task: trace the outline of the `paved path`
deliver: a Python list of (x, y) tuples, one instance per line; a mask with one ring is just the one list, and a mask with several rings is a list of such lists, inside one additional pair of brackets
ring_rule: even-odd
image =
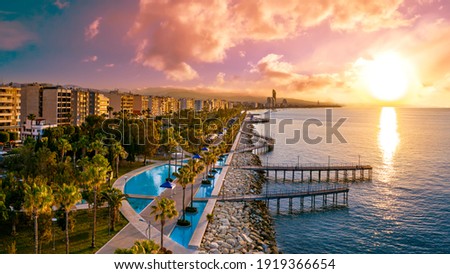
[[(148, 220), (149, 216), (150, 204), (141, 214), (141, 215), (134, 211), (128, 201), (124, 200), (120, 211), (130, 223), (120, 231), (107, 243), (103, 247), (96, 252), (99, 254), (112, 254), (118, 248), (130, 248), (136, 240), (145, 239), (148, 237), (147, 230), (148, 226), (146, 222), (139, 220), (141, 219)], [(165, 164), (166, 162), (159, 161), (154, 164), (137, 169), (125, 174), (116, 180), (112, 186), (123, 191), (124, 191), (125, 184), (127, 179), (132, 177), (152, 168)], [(175, 253), (180, 254), (187, 254), (195, 252), (195, 250), (187, 249), (164, 235), (164, 246)], [(151, 239), (158, 243), (160, 242), (160, 230), (153, 225), (155, 220), (152, 220), (151, 233)], [(177, 191), (173, 198), (180, 204), (177, 208), (181, 207), (181, 197), (182, 191)], [(170, 190), (165, 190), (161, 195), (165, 197), (169, 195), (170, 197)], [(168, 235), (171, 230), (169, 230), (169, 225), (166, 225), (167, 229), (165, 229), (165, 235)]]

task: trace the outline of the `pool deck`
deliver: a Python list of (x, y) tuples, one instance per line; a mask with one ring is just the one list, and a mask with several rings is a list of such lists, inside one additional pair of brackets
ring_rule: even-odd
[[(160, 244), (160, 224), (150, 217), (152, 201), (139, 215), (125, 199), (120, 210), (123, 215), (130, 222), (123, 229), (116, 234), (113, 238), (97, 251), (97, 254), (113, 254), (117, 248), (130, 248), (136, 240), (147, 239), (148, 220), (151, 219), (151, 239)], [(216, 199), (209, 199), (187, 248), (172, 240), (169, 236), (172, 231), (175, 227), (178, 218), (167, 220), (164, 229), (164, 247), (176, 254), (195, 254), (200, 246), (202, 239), (207, 227), (208, 223), (206, 216), (214, 210)], [(124, 192), (126, 180), (143, 172), (168, 163), (167, 161), (159, 161), (153, 164), (139, 168), (123, 175), (116, 180), (112, 186)], [(229, 164), (233, 157), (233, 153), (229, 153), (224, 166), (217, 166), (223, 169), (220, 174), (216, 179), (212, 195), (217, 197), (220, 192), (225, 177), (230, 167)], [(182, 214), (182, 190), (179, 185), (173, 190), (167, 189), (162, 192), (160, 196), (173, 199), (176, 203), (176, 208), (180, 215)], [(203, 178), (203, 172), (197, 178), (194, 184), (194, 197), (201, 184)], [(185, 200), (187, 206), (190, 202), (191, 186), (186, 187), (186, 193)], [(241, 134), (239, 131), (231, 150), (234, 151), (238, 144), (240, 139)], [(140, 221), (141, 218), (146, 221)]]
[[(150, 209), (150, 205), (148, 206), (141, 212), (142, 216), (136, 212), (125, 199), (120, 210), (123, 215), (129, 222), (123, 229), (116, 234), (113, 238), (97, 251), (97, 254), (113, 254), (117, 248), (131, 248), (136, 240), (140, 240), (147, 239), (147, 231), (148, 225), (146, 222), (140, 221), (140, 219), (149, 220), (149, 214), (145, 215), (145, 211)], [(124, 191), (126, 180), (143, 172), (156, 167), (166, 164), (165, 160), (156, 162), (156, 163), (137, 169), (125, 174), (117, 179), (113, 185), (113, 187)], [(187, 254), (194, 253), (194, 250), (188, 250), (168, 237), (166, 233), (165, 234), (164, 239), (164, 246), (168, 249), (178, 254)], [(158, 243), (160, 242), (160, 230), (152, 225), (151, 228), (151, 239)], [(165, 190), (161, 195), (165, 197), (166, 191), (170, 196), (170, 190)], [(182, 196), (177, 194), (173, 197)], [(168, 231), (168, 228), (165, 228), (165, 232)]]

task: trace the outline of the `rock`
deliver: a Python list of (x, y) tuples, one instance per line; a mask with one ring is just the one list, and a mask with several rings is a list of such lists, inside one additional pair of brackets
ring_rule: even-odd
[(209, 247), (211, 250), (216, 249), (219, 247), (218, 243), (214, 242), (213, 242), (209, 244)]
[(222, 247), (227, 249), (231, 249), (234, 247), (229, 244), (227, 243), (222, 243), (221, 246)]
[(219, 250), (217, 249), (211, 249), (210, 252), (210, 254), (221, 254)]
[(226, 244), (227, 243), (232, 246), (235, 246), (236, 244), (236, 240), (231, 238), (229, 238), (226, 240)]

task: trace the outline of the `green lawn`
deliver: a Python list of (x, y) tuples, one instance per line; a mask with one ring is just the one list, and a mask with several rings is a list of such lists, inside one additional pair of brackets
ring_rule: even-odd
[[(116, 231), (108, 233), (108, 208), (100, 208), (97, 213), (97, 219), (96, 248), (91, 248), (91, 236), (92, 212), (88, 210), (79, 210), (72, 213), (76, 220), (74, 231), (70, 232), (70, 253), (87, 254), (94, 253), (106, 243), (129, 222), (122, 216), (116, 226)], [(30, 254), (34, 253), (34, 228), (31, 222), (24, 222), (27, 224), (19, 225), (17, 229), (16, 243), (17, 253), (21, 253)], [(61, 253), (65, 253), (65, 234), (60, 228), (55, 225), (55, 250), (53, 250), (53, 241), (42, 244), (42, 253), (48, 254)], [(7, 253), (7, 246), (13, 241), (13, 237), (10, 235), (11, 231), (11, 227), (5, 223), (1, 223), (0, 228), (0, 253)]]

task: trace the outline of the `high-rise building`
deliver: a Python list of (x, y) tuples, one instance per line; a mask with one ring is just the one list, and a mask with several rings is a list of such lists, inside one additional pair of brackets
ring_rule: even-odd
[(163, 114), (162, 109), (162, 97), (156, 96), (149, 96), (148, 107), (148, 108), (150, 111), (150, 115), (153, 116), (159, 116)]
[(0, 86), (0, 131), (17, 132), (20, 128), (20, 118), (21, 114), (20, 110), (21, 100), (20, 88), (18, 88), (7, 86)]
[(21, 104), (21, 123), (24, 124), (27, 116), (31, 114), (35, 115), (36, 119), (45, 119), (48, 124), (66, 125), (70, 125), (72, 120), (71, 101), (71, 93), (72, 91), (61, 86), (56, 86), (35, 83), (29, 84), (22, 85), (21, 92), (22, 103)]
[(115, 91), (111, 91), (108, 93), (104, 95), (109, 98), (110, 102), (110, 106), (112, 107), (114, 112), (124, 111), (128, 113), (132, 113), (133, 111), (133, 107), (134, 95), (130, 93), (121, 93), (117, 90), (113, 90)]
[(97, 116), (105, 115), (109, 115), (108, 110), (109, 105), (110, 107), (110, 99), (103, 94), (98, 92), (93, 91), (89, 91), (89, 115), (99, 115)]
[(70, 125), (72, 120), (71, 107), (71, 90), (60, 86), (53, 86), (49, 87), (43, 87), (42, 106), (42, 117), (50, 124), (57, 124), (58, 126), (65, 125)]
[(190, 98), (182, 98), (179, 100), (180, 104), (180, 110), (187, 110), (194, 109), (194, 99)]
[(195, 112), (196, 111), (202, 111), (203, 109), (203, 100), (195, 100), (194, 105)]
[(147, 111), (147, 110), (149, 107), (149, 98), (148, 96), (140, 95), (134, 95), (133, 102), (133, 112), (136, 114), (143, 114), (143, 111)]
[(89, 114), (89, 110), (90, 106), (89, 101), (90, 97), (89, 95), (89, 91), (83, 90), (75, 89), (71, 91), (72, 101), (71, 100), (72, 109), (72, 116), (73, 124), (77, 126), (81, 125), (85, 120), (85, 119)]

